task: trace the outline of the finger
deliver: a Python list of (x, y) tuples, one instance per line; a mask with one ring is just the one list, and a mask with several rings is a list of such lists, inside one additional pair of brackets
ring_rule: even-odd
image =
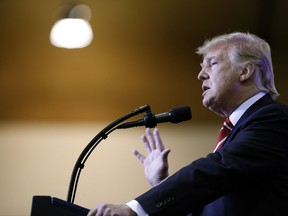
[(95, 209), (91, 209), (88, 214), (87, 216), (95, 216), (97, 212), (97, 211), (96, 207)]
[[(103, 216), (111, 216), (112, 214), (111, 213), (111, 209), (110, 208), (106, 208), (104, 212), (103, 211)], [(113, 213), (113, 215), (114, 215), (114, 214)]]
[(150, 149), (152, 150), (155, 149), (155, 142), (154, 135), (150, 129), (148, 129), (150, 128), (146, 129), (146, 136), (148, 140), (148, 144), (150, 145)]
[(96, 212), (95, 216), (102, 216), (106, 215), (107, 209), (108, 209), (110, 208), (106, 205), (108, 204), (98, 204), (96, 207)]
[(158, 149), (162, 152), (165, 148), (165, 147), (162, 140), (160, 136), (159, 130), (156, 128), (154, 131), (155, 142), (156, 148), (157, 149)]
[(143, 142), (147, 152), (150, 153), (152, 150), (150, 146), (149, 142), (146, 136), (144, 134), (141, 138), (142, 142)]
[(94, 216), (95, 214), (93, 210), (90, 210), (87, 215), (88, 216)]
[(144, 156), (136, 150), (134, 150), (133, 153), (140, 161), (143, 165), (145, 158), (145, 156)]

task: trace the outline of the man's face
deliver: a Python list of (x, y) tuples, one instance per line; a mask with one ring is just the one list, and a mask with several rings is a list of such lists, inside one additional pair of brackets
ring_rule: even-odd
[(219, 115), (223, 116), (227, 116), (231, 111), (231, 110), (237, 102), (237, 95), (241, 87), (240, 83), (239, 78), (241, 71), (239, 70), (234, 70), (230, 61), (227, 51), (223, 45), (218, 45), (213, 48), (209, 49), (203, 59), (201, 66), (202, 68), (197, 78), (202, 81), (203, 99), (203, 105), (213, 111)]

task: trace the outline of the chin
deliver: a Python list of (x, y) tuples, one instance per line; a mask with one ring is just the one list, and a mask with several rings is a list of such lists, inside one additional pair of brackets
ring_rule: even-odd
[(203, 98), (202, 102), (203, 106), (210, 109), (210, 108), (213, 103), (210, 102), (212, 101), (204, 98)]
[(210, 108), (206, 105), (208, 104), (204, 102), (206, 101), (202, 101), (202, 105), (206, 108)]
[(217, 107), (213, 106), (215, 105), (211, 99), (209, 100), (205, 100), (203, 99), (202, 103), (205, 108), (207, 108), (216, 114), (220, 116), (222, 116), (222, 114), (217, 111)]

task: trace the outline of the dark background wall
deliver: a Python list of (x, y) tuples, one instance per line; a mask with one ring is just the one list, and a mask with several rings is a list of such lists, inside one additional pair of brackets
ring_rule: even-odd
[[(288, 3), (284, 0), (269, 1), (263, 0), (246, 0), (242, 1), (220, 0), (216, 1), (208, 0), (159, 0), (155, 1), (109, 0), (102, 1), (94, 0), (71, 1), (51, 0), (47, 1), (31, 0), (0, 0), (0, 24), (1, 28), (0, 41), (0, 120), (5, 121), (15, 120), (28, 121), (34, 120), (41, 121), (67, 120), (72, 121), (84, 121), (111, 120), (132, 110), (144, 104), (149, 104), (155, 112), (163, 112), (171, 107), (183, 105), (191, 105), (195, 121), (209, 121), (219, 119), (202, 107), (201, 84), (196, 78), (200, 68), (199, 64), (201, 60), (195, 53), (196, 48), (206, 39), (219, 34), (235, 31), (247, 31), (257, 34), (267, 40), (271, 45), (277, 86), (280, 93), (279, 101), (288, 103), (287, 86), (288, 81), (286, 52), (288, 35), (287, 31), (288, 23), (287, 15)], [(91, 45), (85, 49), (70, 50), (53, 47), (49, 41), (49, 34), (52, 26), (59, 16), (59, 8), (65, 4), (80, 4), (88, 4), (92, 12), (91, 24), (94, 32), (94, 39)]]

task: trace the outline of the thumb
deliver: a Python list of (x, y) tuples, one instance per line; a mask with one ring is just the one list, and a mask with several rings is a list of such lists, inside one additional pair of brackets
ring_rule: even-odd
[(170, 149), (165, 149), (165, 150), (161, 152), (161, 158), (164, 159), (162, 160), (167, 162), (168, 160), (168, 156), (171, 151)]

